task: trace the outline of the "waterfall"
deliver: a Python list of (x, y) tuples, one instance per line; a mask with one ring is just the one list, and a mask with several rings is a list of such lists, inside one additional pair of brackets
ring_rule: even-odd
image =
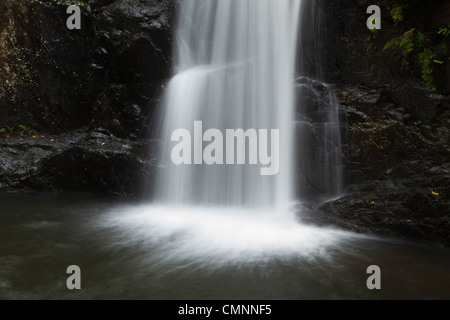
[[(155, 198), (150, 205), (119, 209), (107, 223), (129, 233), (145, 252), (150, 248), (149, 261), (160, 266), (163, 272), (176, 270), (177, 275), (186, 266), (209, 270), (226, 266), (260, 265), (286, 259), (319, 256), (328, 257), (328, 250), (332, 250), (349, 236), (343, 232), (299, 223), (298, 210), (306, 207), (295, 203), (295, 184), (302, 179), (314, 186), (314, 176), (319, 177), (319, 185), (332, 189), (336, 181), (334, 169), (340, 146), (336, 139), (339, 134), (339, 127), (334, 96), (328, 87), (305, 72), (306, 78), (295, 79), (299, 70), (303, 72), (303, 63), (298, 64), (297, 48), (306, 51), (304, 35), (312, 30), (300, 23), (300, 16), (309, 15), (304, 4), (313, 5), (313, 0), (187, 0), (178, 2), (178, 23), (175, 31), (174, 56), (174, 75), (167, 87), (161, 106), (161, 127), (158, 135), (160, 168), (154, 187)], [(264, 158), (256, 165), (250, 161), (256, 148), (260, 159), (262, 154), (275, 154), (277, 147), (271, 143), (275, 135), (268, 134), (272, 130), (279, 130), (279, 157), (277, 174), (262, 175), (261, 167), (267, 164)], [(231, 152), (236, 161), (241, 153), (241, 164), (224, 164), (230, 150), (224, 144), (224, 137), (228, 143), (227, 129), (259, 133)], [(214, 162), (204, 157), (206, 150), (214, 143)], [(266, 145), (254, 144), (254, 140), (270, 142)], [(312, 173), (304, 169), (314, 164)]]
[(297, 195), (300, 199), (324, 201), (343, 194), (346, 166), (344, 152), (342, 148), (342, 137), (345, 120), (345, 113), (340, 107), (332, 86), (326, 83), (334, 67), (327, 54), (331, 51), (329, 47), (331, 40), (327, 38), (327, 23), (325, 11), (327, 4), (322, 0), (305, 0), (303, 4), (299, 40), (298, 69), (301, 77), (296, 80), (296, 90), (297, 102), (295, 119), (296, 123), (295, 130), (296, 142), (296, 175), (299, 179)]
[[(179, 19), (175, 33), (175, 74), (168, 86), (163, 105), (164, 120), (160, 138), (162, 142), (160, 151), (165, 167), (160, 170), (156, 186), (156, 198), (163, 203), (178, 204), (266, 207), (277, 207), (289, 205), (294, 197), (293, 165), (294, 111), (295, 100), (294, 83), (299, 19), (301, 8), (301, 0), (190, 0), (179, 2)], [(248, 160), (245, 164), (204, 164), (201, 159), (194, 159), (194, 153), (202, 151), (210, 142), (194, 141), (194, 136), (201, 138), (202, 132), (211, 128), (224, 133), (229, 129), (256, 130), (254, 131), (279, 129), (279, 174), (264, 176), (260, 174), (260, 166), (250, 165)], [(192, 164), (173, 164), (170, 157), (176, 142), (172, 141), (172, 132), (182, 128), (192, 133), (192, 154), (186, 155), (192, 159)], [(247, 161), (250, 157), (251, 141), (247, 141), (245, 154)], [(270, 151), (275, 153), (267, 136), (259, 135), (258, 140), (267, 138)], [(202, 128), (193, 126), (196, 121), (201, 122)], [(223, 146), (224, 153), (230, 151)], [(223, 151), (215, 150), (216, 155)]]
[(342, 117), (337, 99), (331, 86), (316, 80), (303, 77), (296, 80), (297, 87), (298, 103), (296, 114), (296, 135), (297, 139), (296, 148), (296, 163), (297, 167), (296, 174), (300, 180), (299, 184), (298, 197), (304, 200), (326, 200), (341, 195), (343, 191), (345, 164), (343, 152), (341, 145)]

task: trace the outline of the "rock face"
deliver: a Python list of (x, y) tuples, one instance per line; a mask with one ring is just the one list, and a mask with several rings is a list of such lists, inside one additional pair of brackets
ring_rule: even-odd
[[(450, 12), (450, 4), (446, 1), (423, 2), (411, 1), (394, 4), (389, 1), (382, 1), (378, 3), (382, 11), (382, 29), (374, 32), (367, 29), (366, 22), (369, 15), (365, 12), (371, 1), (331, 1), (321, 0), (320, 13), (325, 19), (326, 31), (321, 42), (324, 80), (336, 84), (336, 93), (347, 122), (343, 135), (343, 148), (346, 157), (348, 181), (344, 197), (323, 204), (317, 203), (303, 218), (323, 224), (336, 224), (355, 231), (401, 236), (432, 241), (450, 245), (450, 96), (450, 61), (448, 52), (441, 51), (450, 41), (438, 35), (439, 28), (447, 25)], [(412, 28), (425, 39), (420, 43), (416, 43), (413, 52), (405, 56), (401, 48), (384, 50), (386, 43), (396, 38), (404, 38)], [(423, 76), (423, 52), (428, 49), (433, 51), (434, 57), (443, 63), (433, 65), (433, 82), (428, 84)], [(390, 15), (395, 6), (403, 6), (402, 21), (395, 23)], [(317, 73), (316, 66), (312, 61), (303, 69), (307, 75), (312, 76)]]
[(133, 195), (138, 195), (142, 189), (141, 184), (150, 183), (154, 177), (157, 165), (155, 158), (151, 155), (141, 141), (133, 141), (114, 137), (105, 130), (93, 131), (85, 128), (53, 136), (18, 137), (0, 140), (0, 190), (36, 190), (90, 192), (114, 194), (122, 196)]
[(97, 88), (98, 78), (94, 77), (89, 61), (93, 61), (93, 53), (92, 20), (87, 16), (87, 12), (83, 10), (82, 23), (85, 27), (79, 31), (69, 31), (65, 26), (67, 17), (64, 6), (59, 6), (51, 4), (45, 5), (39, 2), (8, 0), (0, 2), (0, 111), (2, 115), (0, 119), (0, 127), (25, 125), (38, 129), (44, 128), (49, 131), (61, 132), (67, 129), (73, 129), (90, 123), (91, 115), (91, 105)]
[(97, 32), (97, 53), (96, 68), (103, 70), (103, 86), (93, 109), (95, 122), (108, 129), (117, 136), (123, 137), (140, 138), (145, 137), (148, 130), (149, 118), (154, 115), (155, 109), (161, 95), (162, 86), (170, 76), (171, 70), (171, 42), (172, 0), (118, 0), (108, 6), (98, 9), (98, 13), (95, 17), (95, 25)]
[(297, 100), (297, 106), (295, 115), (296, 157), (296, 175), (301, 179), (297, 179), (297, 197), (306, 200), (315, 202), (342, 194), (342, 186), (347, 184), (345, 173), (346, 160), (342, 146), (342, 140), (345, 130), (340, 124), (345, 121), (345, 108), (337, 103), (333, 87), (311, 79), (302, 77), (295, 80)]
[[(405, 105), (400, 102), (396, 103), (391, 96), (391, 92), (366, 89), (362, 92), (353, 87), (340, 90), (340, 101), (347, 109), (348, 120), (347, 131), (349, 174), (350, 183), (348, 187), (348, 194), (342, 198), (322, 205), (319, 209), (331, 215), (328, 219), (338, 218), (341, 225), (345, 220), (350, 227), (366, 232), (374, 232), (392, 235), (401, 235), (449, 244), (450, 220), (450, 152), (447, 128), (450, 123), (449, 105), (450, 99), (436, 96), (430, 96), (429, 105), (441, 106), (447, 110), (427, 124), (420, 124), (404, 109)], [(416, 93), (420, 92), (420, 88), (416, 88)]]
[(117, 136), (134, 138), (143, 137), (148, 116), (155, 105), (159, 89), (170, 74), (171, 20), (172, 2), (168, 0), (139, 1), (135, 0), (103, 1), (90, 1), (90, 7), (83, 4), (81, 30), (69, 30), (66, 26), (66, 20), (69, 16), (66, 12), (67, 5), (58, 1), (28, 1), (6, 0), (0, 4), (0, 112), (5, 116), (0, 119), (0, 127), (24, 125), (39, 131), (59, 133), (89, 125), (108, 129)]
[[(135, 150), (145, 150), (153, 144), (148, 124), (154, 115), (163, 85), (170, 75), (172, 6), (172, 0), (98, 0), (78, 2), (82, 9), (81, 30), (69, 30), (66, 26), (67, 13), (65, 1), (29, 1), (5, 0), (0, 3), (0, 150), (1, 157), (0, 176), (0, 189), (79, 190), (126, 194), (134, 194), (137, 190), (131, 181), (144, 169), (144, 154)], [(90, 143), (89, 132), (103, 132), (106, 142), (105, 147)], [(55, 142), (44, 144), (40, 135), (52, 137)]]

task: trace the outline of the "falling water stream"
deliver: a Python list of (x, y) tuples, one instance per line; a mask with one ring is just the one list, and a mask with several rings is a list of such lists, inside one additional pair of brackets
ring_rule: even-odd
[[(180, 2), (179, 7), (179, 22), (175, 34), (175, 75), (169, 85), (163, 107), (164, 117), (162, 156), (169, 156), (174, 145), (170, 143), (172, 131), (184, 127), (194, 134), (193, 121), (202, 121), (204, 130), (214, 128), (224, 133), (229, 129), (253, 129), (280, 130), (279, 144), (280, 152), (279, 173), (272, 176), (261, 176), (260, 167), (253, 165), (174, 165), (167, 161), (168, 167), (163, 170), (157, 183), (159, 199), (163, 202), (185, 206), (189, 204), (221, 206), (250, 206), (264, 208), (285, 206), (293, 200), (292, 164), (294, 89), (293, 82), (296, 63), (296, 43), (301, 0), (215, 1), (192, 0)], [(227, 148), (221, 148), (220, 152), (227, 153)], [(264, 137), (258, 136), (259, 140), (268, 141)], [(247, 159), (250, 151), (247, 145)]]
[[(300, 213), (294, 211), (296, 182), (302, 180), (330, 197), (342, 192), (343, 165), (341, 160), (338, 105), (329, 87), (312, 75), (295, 80), (298, 61), (297, 48), (308, 50), (304, 43), (297, 43), (304, 24), (300, 23), (305, 0), (191, 0), (178, 2), (178, 22), (175, 32), (174, 75), (167, 88), (162, 104), (160, 166), (153, 199), (140, 203), (104, 200), (80, 195), (51, 196), (45, 195), (0, 195), (0, 298), (99, 298), (194, 299), (239, 299), (434, 298), (450, 298), (450, 253), (446, 250), (403, 241), (359, 235), (330, 228), (320, 228), (302, 223)], [(175, 130), (184, 129), (195, 135), (195, 121), (202, 121), (203, 131), (212, 128), (225, 133), (227, 129), (279, 130), (279, 174), (263, 176), (258, 165), (194, 164), (175, 165), (170, 158), (175, 144), (170, 137)], [(69, 292), (65, 286), (67, 265), (81, 266), (83, 278), (83, 291)], [(375, 292), (366, 288), (367, 266), (379, 264), (383, 271), (383, 290)], [(203, 149), (210, 142), (192, 143), (192, 149)]]
[[(169, 246), (172, 258), (200, 260), (205, 265), (214, 261), (224, 263), (239, 261), (245, 263), (286, 256), (312, 256), (323, 253), (323, 248), (336, 245), (341, 239), (355, 236), (347, 233), (302, 225), (292, 208), (294, 201), (294, 174), (295, 124), (295, 79), (297, 42), (302, 0), (212, 1), (194, 0), (180, 2), (178, 26), (175, 31), (175, 75), (168, 86), (162, 106), (163, 118), (160, 155), (163, 160), (156, 186), (156, 204), (145, 210), (140, 209), (124, 216), (117, 217), (117, 224), (146, 236), (152, 230), (150, 237), (155, 238)], [(279, 130), (279, 171), (276, 175), (263, 176), (258, 165), (205, 164), (193, 155), (197, 147), (201, 150), (209, 143), (192, 141), (188, 145), (188, 163), (171, 163), (172, 151), (179, 140), (172, 141), (172, 133), (181, 128), (192, 133), (190, 139), (201, 136), (193, 125), (197, 121), (201, 121), (203, 129), (213, 128), (221, 132), (231, 129)], [(325, 109), (327, 119), (334, 116), (334, 110)], [(249, 141), (245, 155), (249, 159), (251, 150)], [(228, 148), (221, 146), (219, 154), (230, 152)], [(307, 148), (300, 158), (310, 157)], [(326, 179), (332, 179), (334, 175), (321, 175)], [(329, 135), (325, 127), (325, 139)]]

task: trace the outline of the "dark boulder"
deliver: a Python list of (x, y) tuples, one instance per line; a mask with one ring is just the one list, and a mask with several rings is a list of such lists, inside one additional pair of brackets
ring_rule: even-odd
[(420, 182), (414, 185), (407, 179), (394, 182), (385, 181), (366, 185), (370, 190), (355, 191), (349, 195), (321, 205), (315, 213), (317, 219), (324, 225), (338, 225), (343, 228), (358, 232), (410, 238), (443, 244), (450, 247), (450, 213), (448, 209), (450, 202), (450, 187), (441, 188), (437, 192), (428, 187), (420, 186)]
[(106, 130), (92, 131), (85, 128), (59, 135), (9, 138), (0, 140), (0, 190), (29, 190), (52, 191), (77, 191), (114, 194), (122, 196), (138, 195), (141, 191), (142, 184), (151, 184), (155, 177), (157, 165), (155, 158), (148, 150), (152, 150), (153, 141), (134, 141), (119, 139), (113, 136)]

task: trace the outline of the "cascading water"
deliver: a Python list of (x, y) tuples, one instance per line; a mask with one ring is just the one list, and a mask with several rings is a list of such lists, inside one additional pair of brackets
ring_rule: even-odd
[[(296, 61), (297, 31), (301, 4), (301, 0), (249, 0), (243, 1), (221, 0), (213, 1), (192, 0), (179, 2), (179, 21), (176, 35), (175, 76), (168, 87), (164, 107), (164, 126), (162, 136), (164, 143), (161, 152), (168, 166), (161, 171), (157, 185), (158, 192), (157, 197), (162, 203), (178, 204), (273, 207), (289, 205), (293, 198), (292, 166), (294, 89), (293, 84)], [(174, 145), (171, 141), (172, 131), (182, 128), (187, 129), (194, 135), (194, 121), (202, 121), (203, 129), (214, 128), (224, 133), (228, 129), (256, 129), (280, 129), (279, 146), (280, 150), (279, 173), (273, 176), (260, 176), (260, 166), (250, 165), (173, 165), (168, 158)], [(192, 142), (193, 148), (204, 148), (208, 143), (196, 147)]]
[(301, 32), (299, 36), (299, 59), (298, 69), (302, 77), (296, 80), (296, 91), (298, 99), (295, 118), (296, 124), (296, 164), (297, 168), (296, 173), (300, 180), (299, 187), (297, 194), (300, 198), (316, 199), (321, 201), (342, 195), (345, 181), (345, 158), (341, 139), (345, 117), (345, 113), (340, 110), (338, 101), (332, 87), (325, 83), (327, 75), (333, 72), (324, 52), (330, 52), (329, 44), (331, 39), (326, 39), (325, 31), (327, 27), (325, 16), (326, 4), (321, 0), (304, 1), (302, 8), (302, 17), (300, 26)]
[[(295, 110), (298, 82), (294, 81), (296, 70), (298, 32), (303, 0), (190, 0), (178, 2), (179, 20), (175, 33), (175, 75), (169, 84), (162, 105), (162, 126), (159, 138), (162, 143), (159, 156), (162, 163), (155, 186), (156, 198), (152, 204), (133, 208), (118, 209), (108, 224), (128, 230), (149, 255), (148, 261), (158, 261), (162, 269), (188, 265), (220, 267), (224, 264), (259, 264), (273, 260), (318, 255), (327, 257), (327, 248), (332, 249), (349, 236), (344, 232), (300, 224), (293, 208), (295, 179), (295, 137), (296, 131)], [(279, 174), (262, 176), (260, 165), (203, 164), (202, 152), (212, 141), (202, 142), (202, 133), (212, 128), (226, 136), (226, 130), (279, 130)], [(177, 166), (172, 159), (173, 151), (180, 141), (173, 138), (173, 133), (181, 129), (190, 134), (189, 149), (183, 149), (182, 156), (188, 162)], [(275, 152), (269, 137), (259, 134), (258, 139), (266, 142), (270, 149), (267, 154)], [(226, 158), (225, 142), (222, 150), (216, 148), (216, 158)], [(302, 159), (313, 158), (307, 150), (298, 156)], [(246, 159), (251, 158), (249, 142), (246, 147)], [(200, 158), (194, 155), (200, 149)]]
[(298, 196), (303, 199), (317, 199), (323, 201), (341, 195), (343, 191), (345, 164), (343, 152), (341, 145), (342, 123), (337, 99), (331, 87), (318, 81), (305, 78), (301, 78), (296, 80), (299, 100), (296, 116), (296, 134), (298, 138), (297, 149), (297, 174), (301, 181)]

